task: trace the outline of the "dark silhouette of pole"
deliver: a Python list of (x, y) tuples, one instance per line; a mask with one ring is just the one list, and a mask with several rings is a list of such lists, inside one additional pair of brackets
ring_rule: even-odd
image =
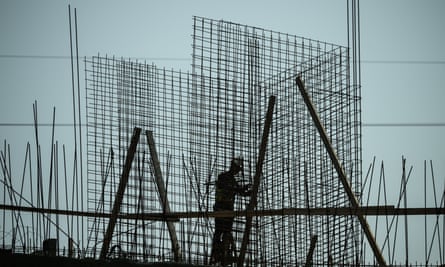
[[(162, 205), (163, 213), (166, 214), (170, 213), (170, 207), (167, 196), (167, 191), (164, 185), (164, 182), (160, 166), (158, 155), (156, 149), (152, 131), (146, 131), (146, 135), (152, 161), (154, 169), (155, 181), (157, 185), (161, 204)], [(170, 235), (174, 257), (175, 262), (180, 262), (182, 257), (176, 232), (174, 224), (171, 220), (166, 220), (167, 227)]]
[[(269, 134), (271, 125), (273, 112), (275, 103), (275, 96), (270, 96), (269, 98), (268, 107), (266, 115), (260, 147), (256, 166), (255, 175), (253, 180), (252, 191), (249, 203), (246, 211), (251, 213), (255, 208), (257, 204), (257, 199), (258, 189), (260, 184), (260, 180), (262, 172), (262, 168), (265, 156), (268, 139)], [(246, 214), (246, 224), (245, 228), (242, 242), (240, 250), (240, 254), (238, 260), (238, 266), (243, 266), (246, 251), (249, 240), (250, 232), (252, 224), (252, 215), (247, 213)]]
[[(308, 94), (300, 77), (296, 77), (296, 83), (317, 129), (323, 142), (336, 171), (345, 190), (351, 204), (352, 208), (357, 208), (360, 206), (358, 201), (350, 185), (345, 172), (328, 137), (326, 132)], [(372, 233), (365, 217), (359, 214), (357, 216), (367, 239), (380, 266), (385, 266), (387, 265), (379, 247), (378, 246)]]
[(138, 141), (140, 136), (141, 128), (135, 127), (133, 133), (131, 140), (130, 145), (128, 149), (125, 163), (123, 169), (121, 177), (115, 199), (111, 215), (104, 238), (102, 248), (100, 254), (100, 259), (105, 259), (108, 252), (114, 229), (118, 216), (127, 184), (132, 162), (135, 154)]

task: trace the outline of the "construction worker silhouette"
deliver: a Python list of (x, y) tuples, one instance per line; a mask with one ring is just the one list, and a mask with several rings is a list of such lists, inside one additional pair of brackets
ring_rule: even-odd
[[(230, 170), (220, 173), (216, 182), (215, 199), (214, 211), (233, 211), (235, 198), (236, 195), (246, 196), (250, 195), (250, 185), (240, 186), (235, 177), (238, 173), (243, 170), (243, 159), (240, 157), (236, 157), (231, 160)], [(215, 217), (215, 230), (213, 240), (211, 258), (210, 264), (220, 262), (224, 265), (226, 252), (227, 247), (222, 246), (225, 237), (233, 240), (232, 233), (232, 228), (234, 217), (230, 216), (228, 217)]]

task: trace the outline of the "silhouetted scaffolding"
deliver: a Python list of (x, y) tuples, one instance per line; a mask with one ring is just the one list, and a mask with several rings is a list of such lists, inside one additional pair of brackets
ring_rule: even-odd
[[(16, 262), (47, 262), (46, 256), (59, 256), (60, 262), (83, 264), (85, 258), (105, 259), (108, 265), (110, 258), (127, 259), (145, 263), (174, 261), (197, 264), (209, 264), (216, 217), (235, 216), (233, 232), (236, 262), (231, 266), (313, 266), (317, 265), (404, 266), (443, 266), (445, 262), (445, 186), (435, 174), (432, 161), (424, 162), (417, 179), (403, 156), (400, 185), (386, 179), (383, 161), (379, 171), (374, 158), (361, 182), (361, 124), (359, 62), (357, 58), (357, 32), (352, 30), (352, 57), (348, 48), (272, 31), (228, 22), (195, 17), (193, 21), (192, 68), (190, 73), (164, 69), (142, 62), (99, 55), (85, 60), (86, 75), (87, 131), (83, 131), (79, 80), (77, 53), (71, 55), (74, 124), (57, 123), (54, 106), (52, 124), (40, 123), (36, 101), (33, 105), (33, 142), (28, 141), (23, 158), (16, 158), (11, 145), (5, 140), (0, 149), (1, 184), (0, 189), (0, 254)], [(229, 167), (230, 159), (240, 154), (244, 159), (244, 171), (236, 177), (241, 184), (254, 184), (251, 197), (237, 197), (234, 211), (213, 211), (216, 176)], [(73, 126), (74, 133), (70, 147), (60, 143), (58, 137), (66, 135), (58, 126)], [(83, 169), (82, 135), (87, 133), (87, 170)], [(88, 199), (88, 211), (84, 209), (84, 193)], [(352, 15), (351, 27), (356, 28), (356, 16)], [(89, 174), (87, 183), (82, 182), (85, 170)], [(409, 183), (416, 197), (409, 196)], [(51, 144), (46, 154), (43, 144)], [(25, 253), (44, 257), (28, 257)]]
[[(195, 17), (193, 21), (192, 69), (190, 73), (163, 69), (144, 62), (100, 56), (86, 59), (87, 145), (87, 170), (83, 169), (82, 134), (80, 87), (74, 84), (74, 59), (72, 55), (73, 84), (74, 138), (74, 151), (58, 142), (59, 126), (53, 109), (52, 124), (39, 123), (37, 100), (33, 105), (34, 142), (28, 141), (23, 158), (15, 159), (13, 150), (6, 140), (0, 148), (1, 187), (0, 216), (0, 253), (10, 259), (36, 259), (25, 255), (58, 256), (81, 259), (93, 257), (97, 259), (123, 258), (145, 263), (174, 261), (197, 264), (209, 264), (215, 217), (236, 216), (233, 232), (237, 261), (231, 266), (390, 265), (442, 266), (445, 262), (445, 188), (442, 180), (436, 178), (433, 162), (425, 163), (416, 176), (403, 157), (400, 185), (386, 179), (383, 161), (379, 171), (374, 159), (362, 181), (361, 156), (360, 90), (354, 56), (350, 57), (348, 48), (234, 23)], [(241, 184), (258, 184), (258, 194), (236, 199), (234, 212), (214, 212), (215, 180), (218, 174), (228, 169), (230, 160), (236, 154), (244, 157), (244, 170), (237, 178)], [(85, 184), (88, 188), (88, 210), (83, 209)], [(43, 148), (45, 138), (52, 141), (47, 154)], [(83, 182), (83, 172), (88, 171), (88, 183)], [(408, 195), (410, 185), (416, 197)], [(22, 161), (24, 168), (16, 168)]]
[[(269, 95), (275, 95), (277, 100), (263, 174), (258, 203), (258, 210), (281, 209), (292, 207), (329, 207), (350, 206), (346, 196), (295, 83), (295, 77), (301, 76), (310, 92), (313, 101), (326, 128), (339, 157), (351, 179), (353, 188), (358, 189), (360, 182), (360, 97), (359, 88), (351, 83), (348, 50), (343, 47), (280, 33), (233, 23), (202, 18), (195, 18), (193, 40), (193, 73), (196, 77), (196, 96), (191, 99), (199, 99), (198, 112), (199, 127), (190, 132), (198, 137), (190, 141), (207, 160), (202, 161), (199, 169), (205, 170), (216, 155), (223, 155), (218, 170), (224, 169), (228, 158), (238, 153), (242, 154), (248, 163), (244, 176), (253, 178), (263, 120)], [(254, 232), (249, 247), (250, 260), (268, 265), (273, 264), (279, 265), (305, 262), (312, 235), (319, 235), (313, 261), (325, 265), (330, 257), (334, 263), (355, 263), (358, 256), (359, 230), (354, 217), (283, 216), (279, 217), (256, 217)], [(242, 237), (244, 225), (242, 221), (236, 228)], [(216, 140), (221, 140), (219, 144), (208, 146)], [(239, 203), (238, 209), (243, 209), (243, 205)]]
[[(243, 155), (245, 168), (239, 179), (242, 184), (252, 183), (269, 95), (277, 96), (266, 156), (263, 167), (256, 211), (292, 208), (346, 207), (350, 204), (295, 83), (295, 77), (300, 76), (306, 85), (334, 147), (350, 179), (353, 190), (359, 194), (361, 181), (360, 88), (351, 83), (348, 48), (234, 23), (194, 17), (192, 74), (162, 69), (149, 64), (128, 60), (97, 56), (87, 61), (88, 161), (88, 195), (89, 211), (110, 214), (134, 126), (153, 133), (170, 210), (174, 212), (212, 212), (214, 200), (214, 183), (218, 174), (228, 168), (232, 156)], [(267, 266), (289, 264), (304, 264), (311, 244), (311, 237), (318, 236), (313, 252), (313, 264), (342, 263), (358, 263), (360, 259), (361, 228), (353, 216), (315, 216), (286, 215), (282, 216), (255, 216), (245, 258), (245, 264)], [(143, 220), (118, 219), (111, 243), (112, 250), (140, 260), (172, 260), (175, 256), (168, 230), (166, 220)], [(141, 134), (120, 211), (123, 214), (163, 213), (163, 201), (160, 196), (146, 135)], [(210, 255), (213, 219), (205, 215), (195, 218), (183, 218), (174, 223), (181, 255), (186, 262), (207, 263)], [(90, 246), (96, 254), (100, 249), (108, 218), (89, 218)], [(246, 218), (239, 216), (235, 221), (233, 232), (237, 251), (241, 246)], [(237, 198), (234, 210), (244, 210), (248, 199)]]

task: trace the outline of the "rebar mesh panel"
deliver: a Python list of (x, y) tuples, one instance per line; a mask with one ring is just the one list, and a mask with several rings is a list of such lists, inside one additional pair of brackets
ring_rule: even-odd
[[(188, 125), (187, 120), (189, 74), (174, 71), (158, 69), (152, 65), (125, 60), (103, 57), (94, 57), (87, 62), (88, 142), (88, 170), (89, 176), (88, 205), (89, 211), (111, 213), (133, 128), (140, 127), (143, 131), (140, 138), (120, 211), (124, 214), (163, 213), (163, 208), (156, 183), (145, 131), (152, 130), (154, 137), (170, 209), (176, 211), (200, 210), (199, 195), (191, 182), (187, 144)], [(114, 248), (112, 256), (125, 257), (146, 261), (165, 261), (173, 259), (170, 237), (164, 221), (122, 220), (117, 221), (110, 248)], [(206, 219), (184, 221), (176, 225), (181, 247), (187, 247), (182, 243), (187, 242), (193, 249), (188, 255), (193, 258), (204, 258), (198, 254), (204, 252), (207, 244), (198, 236), (209, 236)], [(95, 257), (102, 246), (104, 232), (109, 220), (96, 218), (89, 221), (90, 244)]]
[[(214, 185), (217, 175), (228, 168), (232, 157), (239, 155), (244, 157), (244, 170), (237, 178), (241, 184), (252, 183), (269, 95), (275, 95), (277, 100), (262, 175), (257, 210), (290, 208), (341, 207), (350, 205), (296, 86), (295, 77), (301, 76), (309, 92), (341, 161), (352, 182), (353, 190), (358, 191), (360, 183), (360, 121), (359, 88), (350, 82), (348, 50), (343, 47), (262, 29), (227, 22), (195, 17), (193, 28), (193, 51), (192, 74), (163, 70), (148, 64), (97, 56), (87, 61), (89, 210), (110, 214), (132, 131), (134, 127), (153, 131), (171, 210), (179, 212), (212, 211), (214, 200)], [(305, 262), (312, 234), (318, 236), (313, 259), (314, 264), (335, 264), (356, 263), (359, 255), (360, 231), (356, 219), (349, 217), (288, 216), (255, 216), (245, 261), (246, 265), (265, 266), (300, 265)], [(115, 253), (143, 261), (164, 261), (173, 259), (170, 239), (165, 221), (133, 220), (119, 219), (112, 240)], [(154, 177), (152, 163), (144, 133), (140, 138), (120, 213), (162, 213), (162, 207)], [(195, 263), (208, 263), (214, 226), (214, 220), (205, 217), (182, 219), (175, 226), (184, 261)], [(108, 219), (91, 219), (89, 223), (90, 243), (94, 256), (100, 249)], [(233, 233), (238, 254), (246, 223), (243, 216), (235, 219)], [(249, 199), (236, 198), (235, 209), (244, 210)]]
[[(351, 85), (349, 77), (349, 61), (347, 48), (253, 27), (228, 22), (194, 17), (193, 49), (194, 99), (200, 99), (199, 104), (191, 106), (191, 112), (196, 113), (194, 127), (191, 133), (191, 153), (201, 159), (199, 169), (207, 169), (210, 162), (215, 162), (217, 169), (222, 170), (228, 166), (228, 159), (237, 154), (243, 155), (245, 162), (244, 180), (252, 179), (254, 173), (268, 97), (274, 94), (277, 99), (259, 196), (258, 210), (294, 207), (338, 207), (349, 206), (348, 200), (295, 83), (296, 76), (301, 75), (344, 167), (351, 179), (355, 190), (360, 183), (360, 116), (358, 87)], [(314, 264), (339, 263), (355, 263), (358, 257), (359, 232), (357, 221), (348, 217), (282, 216), (278, 217), (256, 217), (248, 249), (246, 263), (265, 265), (301, 264), (305, 262), (311, 235), (318, 235), (318, 240), (314, 253)], [(244, 220), (239, 220), (234, 229), (238, 249), (244, 229)], [(244, 209), (243, 200), (239, 199), (236, 208)]]

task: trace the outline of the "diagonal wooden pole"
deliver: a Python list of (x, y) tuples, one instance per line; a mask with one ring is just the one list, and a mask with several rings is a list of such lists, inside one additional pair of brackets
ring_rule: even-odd
[(249, 240), (252, 223), (252, 216), (251, 214), (254, 210), (257, 204), (257, 196), (260, 183), (260, 179), (262, 174), (262, 168), (265, 156), (266, 150), (272, 119), (275, 102), (276, 97), (272, 95), (269, 98), (268, 107), (266, 115), (260, 147), (256, 166), (255, 175), (253, 180), (252, 191), (249, 203), (247, 207), (246, 218), (246, 224), (245, 228), (239, 256), (237, 266), (243, 266), (246, 251)]
[(318, 237), (317, 235), (313, 235), (312, 237), (311, 235), (310, 246), (310, 247), (307, 254), (306, 259), (305, 267), (308, 267), (312, 266), (313, 254)]
[[(170, 206), (168, 201), (166, 188), (165, 188), (159, 160), (152, 131), (146, 131), (146, 135), (152, 161), (154, 169), (155, 181), (157, 185), (159, 193), (160, 200), (163, 210), (163, 214), (170, 214)], [(170, 220), (165, 220), (166, 222), (172, 244), (173, 253), (175, 262), (180, 262), (182, 259), (182, 257), (176, 232), (174, 223)]]
[(105, 259), (108, 252), (114, 229), (118, 216), (127, 184), (132, 162), (134, 157), (141, 130), (141, 128), (135, 127), (133, 133), (130, 143), (130, 145), (127, 151), (126, 160), (123, 169), (121, 177), (116, 194), (111, 215), (104, 238), (103, 243), (100, 254), (100, 259)]
[[(352, 208), (357, 208), (360, 206), (358, 201), (350, 185), (345, 172), (328, 137), (326, 132), (317, 113), (300, 77), (296, 77), (296, 83), (317, 129), (323, 142), (336, 171), (345, 190), (350, 202)], [(376, 241), (371, 231), (366, 219), (363, 215), (359, 214), (357, 216), (367, 239), (380, 266), (387, 266), (386, 262)]]

